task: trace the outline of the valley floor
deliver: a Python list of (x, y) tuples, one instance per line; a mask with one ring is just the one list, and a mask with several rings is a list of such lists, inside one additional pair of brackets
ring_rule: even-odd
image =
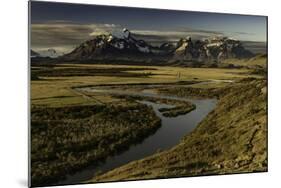
[[(99, 182), (123, 180), (158, 178), (212, 174), (218, 174), (263, 171), (267, 171), (267, 86), (264, 71), (255, 71), (253, 67), (249, 68), (196, 68), (161, 66), (142, 66), (75, 64), (32, 64), (31, 69), (31, 164), (32, 186), (54, 185), (68, 174), (79, 171), (91, 164), (98, 164), (110, 156), (127, 149), (132, 145), (142, 141), (160, 128), (161, 122), (150, 107), (137, 102), (138, 98), (123, 97), (100, 93), (96, 93), (79, 90), (81, 88), (99, 86), (120, 88), (124, 91), (137, 90), (143, 86), (162, 84), (168, 87), (152, 88), (154, 91), (169, 95), (184, 97), (215, 98), (219, 99), (217, 106), (198, 126), (193, 132), (185, 136), (180, 143), (171, 149), (131, 163), (106, 173), (94, 174), (91, 180), (86, 182)], [(175, 105), (174, 109), (162, 109), (167, 117), (174, 117), (197, 108), (191, 104), (167, 100), (163, 103)], [(175, 85), (179, 87), (169, 87)]]

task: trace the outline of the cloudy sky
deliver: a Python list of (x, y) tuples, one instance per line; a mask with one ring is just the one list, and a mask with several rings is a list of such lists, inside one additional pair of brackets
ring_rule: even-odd
[(31, 4), (31, 47), (33, 50), (40, 51), (50, 48), (56, 49), (57, 51), (65, 53), (70, 51), (84, 41), (94, 37), (99, 34), (110, 33), (117, 35), (124, 28), (128, 28), (135, 36), (143, 39), (155, 44), (166, 41), (174, 42), (184, 37), (190, 36), (194, 39), (198, 39), (219, 36), (226, 36), (238, 39), (244, 41), (255, 41), (266, 42), (266, 17), (260, 16), (253, 16), (226, 14), (221, 14), (181, 11), (165, 10), (117, 7), (86, 5), (59, 3), (41, 2), (33, 1)]

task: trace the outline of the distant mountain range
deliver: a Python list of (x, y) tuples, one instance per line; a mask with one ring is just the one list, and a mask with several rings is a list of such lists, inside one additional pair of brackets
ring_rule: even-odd
[(191, 37), (187, 37), (184, 39), (180, 39), (176, 44), (170, 43), (164, 43), (159, 46), (153, 46), (142, 40), (138, 40), (133, 37), (128, 29), (123, 29), (123, 36), (117, 37), (111, 34), (97, 36), (93, 39), (86, 41), (69, 53), (62, 56), (59, 58), (66, 60), (77, 60), (81, 61), (86, 60), (119, 60), (142, 61), (150, 61), (154, 60), (174, 62), (175, 61), (195, 61), (204, 62), (208, 61), (211, 62), (218, 61), (229, 58), (249, 58), (255, 56), (252, 52), (244, 48), (241, 42), (237, 40), (226, 37), (192, 41)]
[(181, 38), (177, 43), (167, 42), (157, 46), (153, 46), (145, 41), (134, 38), (128, 29), (124, 29), (118, 36), (111, 34), (104, 35), (99, 35), (92, 39), (84, 42), (77, 47), (71, 52), (61, 56), (53, 49), (37, 52), (31, 50), (31, 58), (57, 58), (64, 61), (78, 61), (101, 60), (111, 60), (115, 61), (122, 60), (136, 62), (150, 62), (154, 61), (167, 62), (204, 62), (202, 63), (211, 62), (219, 62), (224, 59), (233, 58), (251, 58), (256, 54), (245, 48), (245, 43), (241, 42), (241, 41), (225, 37), (219, 37), (201, 40), (192, 40), (191, 37)]
[(41, 50), (40, 52), (35, 51), (31, 49), (31, 54), (30, 54), (32, 58), (55, 58), (59, 57), (59, 55), (55, 49), (50, 48), (50, 49), (45, 50)]

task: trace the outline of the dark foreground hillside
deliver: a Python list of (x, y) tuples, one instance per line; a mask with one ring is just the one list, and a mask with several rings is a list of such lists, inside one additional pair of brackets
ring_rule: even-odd
[(192, 133), (188, 135), (176, 146), (166, 151), (154, 155), (141, 160), (135, 161), (92, 179), (91, 182), (97, 182), (126, 180), (160, 178), (201, 175), (252, 172), (258, 172), (267, 171), (267, 84), (265, 79), (245, 79), (226, 88), (218, 89), (207, 89), (209, 90), (199, 89), (182, 88), (179, 90), (171, 90), (171, 94), (178, 94), (182, 96), (199, 95), (205, 96), (208, 95), (213, 97), (216, 96), (220, 99), (217, 106), (198, 126)]

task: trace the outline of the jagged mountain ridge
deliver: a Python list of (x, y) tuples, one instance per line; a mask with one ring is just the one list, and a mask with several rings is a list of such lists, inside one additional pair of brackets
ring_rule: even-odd
[(240, 41), (232, 39), (226, 37), (220, 38), (215, 38), (202, 40), (192, 41), (190, 36), (185, 39), (182, 39), (177, 43), (176, 48), (174, 52), (174, 58), (180, 60), (186, 60), (209, 61), (218, 61), (223, 59), (232, 58), (249, 58), (253, 56), (254, 54), (248, 50), (245, 49)]
[(144, 61), (152, 60), (169, 61), (188, 61), (213, 62), (228, 58), (248, 58), (253, 57), (253, 53), (245, 49), (240, 41), (232, 39), (226, 37), (192, 41), (191, 37), (187, 37), (184, 39), (180, 39), (176, 44), (168, 43), (164, 43), (159, 46), (153, 46), (142, 40), (138, 40), (133, 37), (128, 29), (123, 29), (123, 37), (117, 37), (111, 34), (105, 35), (99, 35), (92, 39), (84, 42), (71, 52), (61, 57), (63, 60), (121, 60)]

